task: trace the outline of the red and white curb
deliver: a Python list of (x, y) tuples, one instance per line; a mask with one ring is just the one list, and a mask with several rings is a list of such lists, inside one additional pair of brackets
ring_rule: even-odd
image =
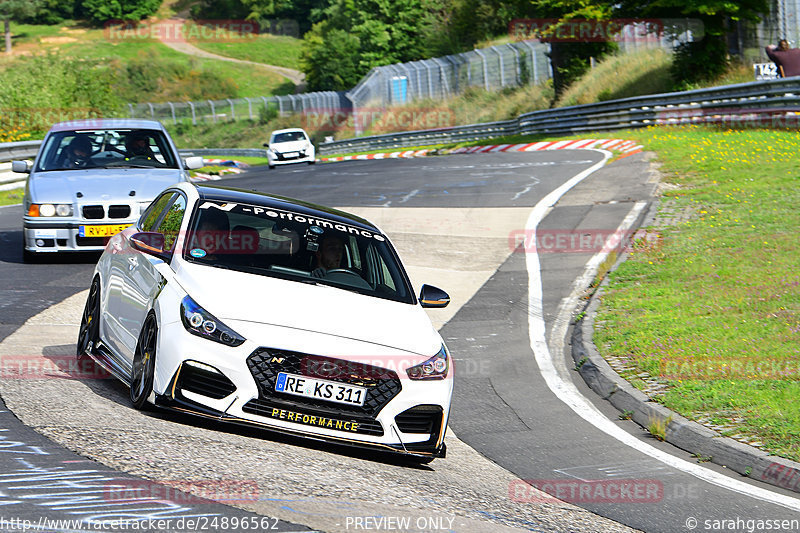
[[(632, 140), (618, 139), (580, 139), (578, 140), (568, 140), (514, 144), (484, 145), (458, 148), (447, 151), (448, 154), (463, 154), (509, 152), (518, 152), (552, 150), (587, 149), (603, 149), (624, 154), (623, 157), (642, 151), (643, 146)], [(333, 162), (357, 160), (368, 160), (394, 158), (404, 158), (423, 157), (433, 150), (431, 149), (417, 150), (402, 151), (323, 158), (317, 160), (321, 162)]]
[(450, 151), (451, 154), (466, 153), (524, 152), (529, 151), (558, 150), (581, 149), (603, 149), (630, 155), (642, 151), (643, 146), (631, 140), (617, 139), (582, 139), (578, 140), (568, 140), (514, 144), (487, 145), (457, 148)]
[(318, 161), (323, 162), (332, 162), (356, 160), (368, 160), (394, 158), (405, 158), (424, 157), (432, 150), (426, 149), (421, 150), (416, 150), (389, 152), (383, 153), (365, 154), (353, 156), (343, 156), (327, 158), (319, 158)]

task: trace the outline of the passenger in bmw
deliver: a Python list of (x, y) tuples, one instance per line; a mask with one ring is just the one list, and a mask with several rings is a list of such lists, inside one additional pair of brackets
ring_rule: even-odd
[(321, 278), (325, 276), (328, 270), (340, 268), (342, 258), (344, 250), (344, 245), (341, 239), (332, 235), (328, 235), (323, 238), (315, 254), (317, 266), (310, 274), (314, 277)]

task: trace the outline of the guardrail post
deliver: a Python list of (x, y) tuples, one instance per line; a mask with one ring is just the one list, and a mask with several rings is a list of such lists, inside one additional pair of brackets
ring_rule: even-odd
[(500, 85), (502, 89), (505, 85), (505, 80), (504, 65), (503, 56), (498, 47), (491, 47), (491, 51), (492, 50), (497, 53), (499, 60)]
[(233, 101), (230, 99), (225, 99), (229, 102), (231, 110), (231, 118), (232, 120), (236, 120), (234, 105)]
[(487, 92), (490, 90), (488, 78), (488, 69), (487, 60), (484, 54), (480, 50), (476, 49), (473, 51), (476, 52), (481, 59), (483, 67), (483, 71), (484, 87)]
[(245, 97), (245, 99), (247, 102), (248, 103), (249, 117), (250, 120), (253, 120), (253, 114), (252, 103), (249, 98)]
[(212, 117), (212, 123), (216, 125), (216, 116), (215, 107), (213, 101), (209, 99), (210, 100), (207, 100), (210, 106)]
[(174, 105), (172, 102), (168, 102), (169, 107), (170, 107), (172, 119), (173, 119), (173, 124), (177, 124), (176, 116), (175, 111)]
[(192, 124), (195, 125), (197, 124), (196, 119), (196, 113), (194, 103), (190, 101), (188, 104), (190, 106), (192, 117)]
[(441, 81), (443, 85), (443, 89), (442, 98), (451, 93), (450, 92), (449, 85), (447, 81), (447, 77), (446, 72), (440, 63), (438, 58), (432, 58), (434, 62), (438, 65), (440, 73)]
[(129, 113), (130, 118), (135, 118), (135, 117), (133, 105), (134, 104), (128, 103)]
[(152, 104), (148, 102), (147, 104), (149, 107), (151, 118), (155, 119), (154, 108)]
[(531, 50), (531, 59), (533, 79), (535, 84), (539, 82), (538, 74), (536, 49), (531, 42), (526, 40), (527, 41), (521, 41)]
[(520, 87), (521, 81), (520, 55), (518, 50), (513, 46), (509, 43), (507, 43), (507, 47), (511, 49), (515, 56), (516, 74), (516, 85)]

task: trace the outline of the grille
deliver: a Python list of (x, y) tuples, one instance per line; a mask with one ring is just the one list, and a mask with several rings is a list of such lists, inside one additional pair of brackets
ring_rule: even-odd
[[(279, 402), (262, 399), (252, 399), (242, 407), (242, 411), (261, 416), (273, 418), (271, 415), (273, 409), (287, 409), (297, 408), (301, 409), (303, 414), (306, 414), (319, 417), (329, 417), (332, 415), (326, 411), (315, 409), (310, 409), (304, 406), (297, 406), (293, 405), (294, 402)], [(384, 432), (381, 424), (373, 419), (364, 417), (340, 416), (335, 417), (339, 420), (358, 423), (358, 430), (354, 433), (378, 436), (382, 436)], [(312, 423), (308, 427), (315, 427)]]
[(428, 405), (420, 405), (409, 409), (397, 415), (395, 419), (398, 428), (405, 433), (415, 433), (430, 434), (438, 430), (441, 424), (442, 410), (440, 406)]
[(82, 208), (83, 217), (86, 219), (103, 219), (105, 215), (105, 211), (102, 205), (87, 205)]
[(105, 246), (107, 242), (108, 237), (84, 237), (76, 236), (76, 246), (90, 246), (94, 247), (99, 246)]
[(131, 209), (129, 205), (110, 205), (108, 211), (108, 217), (112, 219), (119, 219), (126, 218), (130, 217)]
[[(310, 406), (333, 416), (344, 413), (350, 413), (375, 417), (385, 405), (395, 397), (402, 389), (401, 382), (394, 371), (371, 365), (334, 358), (259, 347), (247, 359), (248, 366), (259, 388), (260, 399), (270, 399), (285, 402), (292, 405)], [(278, 372), (285, 372), (365, 387), (367, 391), (364, 406), (335, 404), (321, 400), (301, 397), (275, 391), (275, 382)]]
[(215, 399), (220, 399), (225, 397), (237, 390), (235, 386), (226, 376), (219, 372), (208, 369), (198, 368), (189, 364), (183, 363), (179, 377), (178, 388), (206, 396)]

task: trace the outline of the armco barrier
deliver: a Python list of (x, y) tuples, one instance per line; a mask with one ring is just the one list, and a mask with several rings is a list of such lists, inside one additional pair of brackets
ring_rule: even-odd
[[(17, 159), (34, 159), (38, 151), (41, 141), (24, 141), (26, 142), (4, 143), (0, 143), (0, 162), (6, 162)], [(189, 149), (179, 150), (180, 155), (185, 157), (192, 156), (204, 156), (211, 155), (227, 157), (266, 157), (266, 150), (262, 149), (238, 149), (222, 148), (220, 149)], [(10, 172), (10, 165), (2, 165), (0, 168), (0, 186), (12, 183), (24, 182), (27, 175), (14, 173)]]
[(470, 141), (510, 135), (532, 134), (561, 135), (644, 127), (652, 125), (691, 124), (727, 124), (733, 127), (800, 127), (800, 79), (790, 78), (740, 84), (688, 91), (635, 97), (605, 102), (530, 112), (511, 120), (431, 130), (402, 132), (349, 139), (320, 144), (319, 154), (342, 153)]

